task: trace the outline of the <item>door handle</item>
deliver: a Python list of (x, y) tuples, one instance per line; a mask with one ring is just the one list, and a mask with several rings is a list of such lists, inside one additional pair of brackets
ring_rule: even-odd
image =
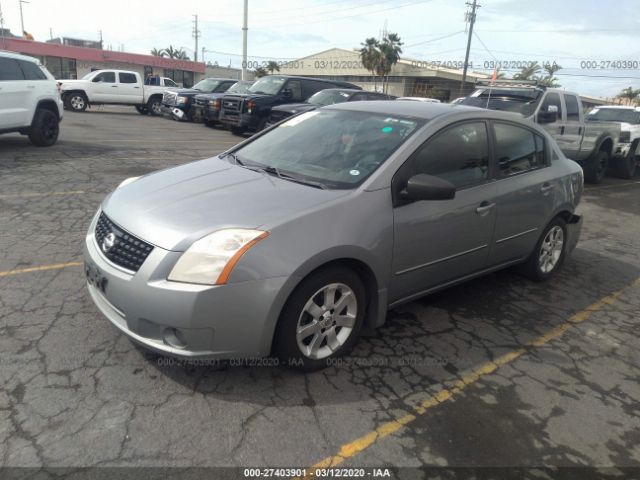
[(483, 201), (476, 209), (476, 213), (481, 216), (484, 216), (488, 214), (490, 210), (494, 208), (496, 204), (494, 203), (490, 203), (486, 201)]
[(138, 86), (133, 87), (136, 89), (137, 89), (141, 88)]
[(554, 185), (548, 183), (544, 183), (541, 187), (540, 190), (542, 193), (546, 195), (549, 192), (554, 189)]
[(111, 88), (118, 88), (118, 86), (116, 85), (112, 85)]

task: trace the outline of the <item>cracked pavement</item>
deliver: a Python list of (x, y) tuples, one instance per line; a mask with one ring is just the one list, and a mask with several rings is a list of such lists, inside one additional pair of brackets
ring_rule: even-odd
[[(385, 326), (361, 339), (351, 356), (323, 371), (305, 375), (283, 367), (185, 366), (170, 363), (133, 345), (96, 311), (87, 293), (82, 268), (74, 267), (0, 276), (0, 457), (3, 467), (163, 466), (167, 467), (248, 466), (306, 467), (336, 453), (346, 444), (403, 415), (427, 397), (451, 385), (466, 372), (525, 345), (611, 293), (626, 287), (619, 297), (561, 335), (477, 380), (451, 399), (428, 410), (406, 426), (347, 459), (342, 466), (388, 466), (525, 467), (558, 466), (640, 467), (640, 341), (639, 337), (640, 285), (628, 286), (640, 276), (640, 178), (630, 181), (608, 178), (601, 186), (587, 186), (579, 211), (586, 217), (581, 242), (560, 273), (546, 284), (532, 284), (509, 269), (390, 310)], [(39, 149), (17, 134), (0, 136), (0, 272), (81, 260), (82, 239), (89, 222), (103, 196), (125, 178), (214, 155), (239, 141), (226, 131), (139, 115), (132, 109), (112, 107), (79, 114), (66, 112), (57, 146)]]

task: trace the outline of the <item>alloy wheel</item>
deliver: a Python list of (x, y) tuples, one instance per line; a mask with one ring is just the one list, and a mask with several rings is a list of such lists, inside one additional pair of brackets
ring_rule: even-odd
[(548, 231), (542, 242), (539, 255), (539, 266), (541, 271), (546, 274), (551, 272), (555, 268), (559, 261), (562, 254), (564, 242), (564, 232), (562, 228), (556, 225)]
[(347, 342), (355, 327), (358, 310), (358, 305), (355, 293), (349, 286), (341, 283), (331, 283), (320, 289), (308, 299), (299, 317), (296, 329), (296, 338), (299, 350), (306, 357), (317, 360), (329, 357)]
[(80, 110), (85, 107), (85, 102), (83, 97), (79, 95), (74, 95), (70, 100), (71, 107), (75, 110)]

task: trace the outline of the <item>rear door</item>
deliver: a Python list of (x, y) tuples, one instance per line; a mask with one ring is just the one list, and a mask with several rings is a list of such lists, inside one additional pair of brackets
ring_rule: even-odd
[(33, 94), (33, 88), (29, 88), (29, 84), (25, 79), (24, 74), (17, 60), (10, 58), (0, 56), (0, 129), (16, 128), (28, 125), (30, 122), (30, 112), (33, 107), (30, 103), (29, 99)]
[(405, 204), (394, 202), (394, 248), (392, 265), (393, 271), (390, 290), (391, 302), (435, 287), (484, 269), (486, 265), (496, 217), (495, 204), (495, 184), (490, 171), (487, 121), (473, 120), (452, 125), (440, 131), (424, 143), (405, 163), (394, 176), (392, 188), (396, 199), (410, 177), (422, 173), (440, 177), (454, 184), (457, 188), (455, 199), (440, 201), (421, 201)]
[(581, 103), (577, 96), (572, 94), (563, 94), (566, 116), (566, 120), (565, 125), (561, 148), (567, 157), (574, 159), (578, 158), (581, 147), (584, 126), (581, 120), (582, 116), (580, 110), (582, 107)]
[(135, 104), (135, 105), (143, 103), (143, 90), (139, 82), (136, 74), (132, 72), (118, 72), (118, 86), (116, 91), (118, 97), (117, 101), (121, 103), (131, 104)]
[(106, 71), (100, 73), (93, 78), (92, 81), (90, 101), (101, 103), (118, 103), (118, 86), (116, 76), (116, 72), (110, 71)]
[(489, 265), (495, 266), (526, 258), (532, 251), (547, 221), (553, 212), (556, 196), (561, 194), (562, 185), (550, 166), (550, 153), (543, 137), (533, 130), (519, 124), (500, 121), (493, 121), (492, 126), (497, 175), (497, 195), (496, 199), (497, 217), (493, 244), (490, 252)]

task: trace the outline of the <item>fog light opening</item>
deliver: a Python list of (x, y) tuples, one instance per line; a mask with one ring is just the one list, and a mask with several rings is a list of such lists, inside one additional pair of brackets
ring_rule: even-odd
[(173, 348), (182, 349), (186, 348), (187, 344), (183, 334), (179, 329), (173, 328), (166, 328), (163, 333), (163, 339), (164, 343)]

